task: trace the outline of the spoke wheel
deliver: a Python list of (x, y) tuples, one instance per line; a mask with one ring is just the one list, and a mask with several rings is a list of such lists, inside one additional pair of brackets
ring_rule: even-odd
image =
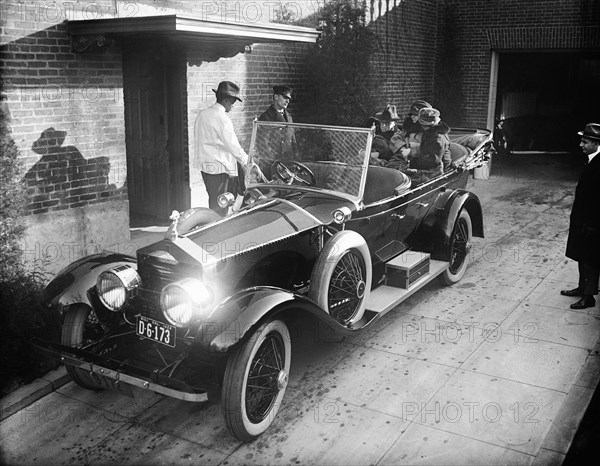
[(283, 321), (276, 320), (262, 324), (251, 338), (230, 357), (225, 373), (223, 385), (223, 411), (226, 424), (232, 434), (240, 440), (249, 440), (263, 433), (270, 425), (279, 409), (287, 386), (291, 360), (291, 347), (289, 331)]
[(467, 211), (463, 209), (456, 221), (450, 240), (450, 261), (448, 269), (440, 276), (442, 280), (446, 285), (451, 285), (461, 280), (466, 270), (468, 263), (468, 256), (470, 251), (472, 238), (472, 223), (469, 215)]
[(327, 242), (316, 263), (312, 272), (309, 293), (309, 297), (315, 301), (342, 325), (351, 326), (362, 318), (371, 287), (372, 273), (371, 260), (368, 247), (363, 237), (354, 231), (346, 230), (336, 234)]
[(331, 315), (337, 320), (342, 323), (347, 323), (351, 322), (359, 310), (366, 291), (366, 268), (362, 256), (355, 250), (351, 250), (344, 254), (334, 269), (330, 283), (328, 294), (329, 310)]
[[(61, 343), (67, 346), (81, 348), (97, 341), (102, 336), (102, 329), (95, 315), (89, 307), (85, 305), (74, 305), (67, 312), (64, 319), (61, 338)], [(89, 373), (79, 368), (65, 364), (65, 368), (75, 383), (86, 389), (99, 390), (104, 387), (97, 383)]]

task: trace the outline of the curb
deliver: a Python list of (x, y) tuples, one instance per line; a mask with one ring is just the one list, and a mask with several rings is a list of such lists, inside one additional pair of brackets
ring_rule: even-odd
[(63, 366), (51, 371), (44, 376), (10, 393), (5, 397), (0, 400), (0, 421), (3, 421), (20, 410), (39, 400), (39, 399), (61, 387), (71, 380), (71, 379)]

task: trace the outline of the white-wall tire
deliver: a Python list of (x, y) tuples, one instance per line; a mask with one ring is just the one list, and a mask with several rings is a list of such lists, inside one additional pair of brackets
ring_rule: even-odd
[(227, 363), (222, 390), (223, 413), (228, 430), (239, 440), (248, 441), (262, 434), (272, 423), (281, 405), (286, 390), (291, 364), (291, 346), (290, 335), (287, 327), (281, 320), (274, 320), (262, 324), (249, 339), (231, 355)]
[(347, 230), (336, 234), (328, 241), (316, 262), (312, 272), (309, 293), (309, 297), (316, 302), (341, 324), (349, 326), (360, 320), (364, 313), (372, 282), (372, 267), (369, 249), (364, 238), (356, 232)]

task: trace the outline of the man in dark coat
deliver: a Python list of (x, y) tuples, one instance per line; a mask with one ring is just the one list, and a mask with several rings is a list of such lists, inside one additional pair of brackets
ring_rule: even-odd
[(594, 123), (588, 123), (583, 132), (578, 133), (581, 137), (580, 147), (588, 159), (576, 188), (574, 201), (570, 217), (569, 233), (566, 251), (566, 256), (578, 262), (579, 276), (578, 286), (574, 289), (561, 291), (561, 295), (582, 297), (575, 303), (571, 304), (571, 309), (583, 309), (596, 306), (593, 295), (597, 294), (600, 274), (600, 124)]
[[(292, 97), (292, 89), (287, 86), (273, 86), (273, 103), (266, 111), (262, 113), (258, 119), (260, 121), (269, 121), (293, 123), (293, 119), (287, 108)], [(290, 159), (297, 154), (297, 145), (293, 128), (276, 128), (277, 140), (276, 144), (278, 153), (274, 155), (278, 158)]]

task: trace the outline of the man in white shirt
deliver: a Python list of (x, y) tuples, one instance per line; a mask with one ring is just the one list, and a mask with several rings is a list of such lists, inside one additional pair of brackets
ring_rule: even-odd
[(562, 290), (561, 295), (582, 297), (570, 306), (573, 309), (583, 309), (596, 306), (594, 295), (597, 294), (600, 277), (600, 124), (594, 123), (588, 123), (583, 132), (578, 133), (581, 137), (580, 147), (588, 159), (576, 188), (573, 206), (571, 211), (569, 233), (566, 251), (566, 256), (578, 262), (579, 276), (578, 286), (570, 290)]
[(238, 172), (238, 165), (244, 170), (248, 162), (248, 156), (241, 146), (235, 133), (232, 122), (227, 114), (235, 103), (242, 100), (239, 97), (240, 90), (237, 85), (229, 81), (224, 81), (218, 84), (217, 90), (212, 89), (216, 96), (217, 102), (213, 105), (200, 111), (196, 117), (194, 131), (194, 146), (192, 166), (196, 170), (200, 170), (209, 198), (209, 208), (224, 216), (228, 211), (218, 206), (217, 199), (220, 194), (230, 192), (235, 195), (242, 194), (239, 177), (244, 175)]

